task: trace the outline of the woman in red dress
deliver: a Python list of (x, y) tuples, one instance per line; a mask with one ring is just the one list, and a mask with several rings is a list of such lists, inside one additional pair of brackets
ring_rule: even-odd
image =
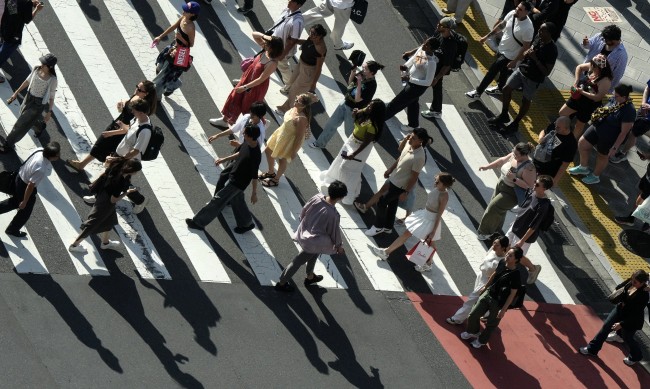
[(278, 57), (283, 53), (284, 47), (282, 40), (278, 37), (270, 36), (257, 32), (253, 32), (252, 36), (255, 41), (263, 48), (263, 52), (256, 55), (253, 61), (245, 71), (233, 90), (232, 90), (221, 111), (223, 116), (219, 118), (214, 118), (209, 120), (210, 124), (217, 127), (227, 127), (234, 124), (240, 114), (249, 112), (251, 104), (256, 101), (263, 101), (269, 85), (270, 77), (276, 70)]

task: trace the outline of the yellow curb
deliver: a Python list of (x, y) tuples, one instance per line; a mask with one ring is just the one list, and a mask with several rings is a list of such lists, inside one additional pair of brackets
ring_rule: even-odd
[[(613, 219), (613, 215), (605, 199), (601, 197), (594, 186), (587, 186), (578, 179), (567, 174), (560, 183), (560, 187), (569, 202), (588, 230), (594, 240), (601, 248), (608, 259), (612, 267), (622, 278), (626, 278), (638, 269), (644, 269), (650, 272), (650, 265), (642, 258), (630, 252), (619, 244), (618, 236), (623, 229)], [(537, 143), (538, 133), (547, 127), (550, 118), (557, 116), (559, 110), (571, 93), (567, 90), (539, 89), (537, 93), (526, 118), (522, 122), (520, 127), (525, 140)], [(465, 35), (468, 41), (468, 50), (484, 74), (494, 58), (494, 52), (487, 45), (478, 43), (480, 38), (489, 32), (490, 28), (486, 24), (482, 14), (476, 12), (470, 7), (463, 21), (463, 26), (458, 26), (458, 31)], [(518, 112), (521, 94), (515, 92), (510, 108), (513, 112)], [(632, 97), (635, 106), (639, 106), (642, 98), (641, 93), (633, 93)], [(446, 1), (436, 0), (440, 9), (446, 8)], [(636, 191), (627, 195), (636, 197)]]

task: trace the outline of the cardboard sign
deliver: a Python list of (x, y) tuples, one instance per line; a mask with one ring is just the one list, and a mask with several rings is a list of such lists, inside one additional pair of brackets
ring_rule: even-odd
[(594, 23), (613, 23), (622, 22), (622, 20), (613, 7), (583, 7), (585, 11)]

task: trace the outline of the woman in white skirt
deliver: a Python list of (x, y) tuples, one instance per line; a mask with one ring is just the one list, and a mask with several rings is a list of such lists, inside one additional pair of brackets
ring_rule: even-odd
[[(456, 180), (448, 173), (442, 172), (435, 176), (434, 188), (429, 192), (425, 208), (417, 211), (410, 215), (405, 221), (405, 226), (407, 230), (399, 237), (387, 248), (380, 248), (371, 246), (373, 252), (383, 260), (387, 259), (391, 253), (401, 247), (412, 235), (431, 246), (435, 249), (435, 241), (439, 240), (441, 235), (441, 217), (447, 205), (449, 196), (447, 191), (453, 184)], [(422, 272), (431, 270), (432, 257), (423, 266), (416, 265), (415, 270)]]
[(373, 143), (378, 140), (384, 126), (385, 104), (380, 99), (373, 99), (366, 108), (359, 110), (355, 109), (351, 112), (355, 120), (353, 133), (346, 141), (328, 170), (320, 174), (321, 187), (327, 188), (333, 182), (338, 180), (346, 184), (348, 195), (341, 201), (345, 205), (351, 205), (358, 196), (361, 188), (361, 173), (364, 165), (373, 147)]
[(473, 307), (478, 300), (480, 296), (484, 286), (488, 281), (490, 277), (495, 271), (500, 260), (504, 259), (509, 247), (510, 242), (508, 238), (504, 236), (499, 236), (494, 240), (491, 248), (487, 253), (483, 261), (479, 267), (480, 272), (476, 278), (474, 288), (468, 297), (467, 301), (460, 307), (454, 315), (446, 319), (446, 322), (453, 325), (460, 325), (467, 319)]

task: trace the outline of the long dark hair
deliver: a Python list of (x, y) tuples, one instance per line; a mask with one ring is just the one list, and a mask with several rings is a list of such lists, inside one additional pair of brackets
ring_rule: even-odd
[(382, 100), (378, 99), (373, 99), (366, 108), (360, 111), (355, 118), (355, 122), (360, 124), (364, 122), (369, 120), (375, 128), (375, 143), (379, 138), (383, 130), (385, 123), (385, 117), (386, 105)]

